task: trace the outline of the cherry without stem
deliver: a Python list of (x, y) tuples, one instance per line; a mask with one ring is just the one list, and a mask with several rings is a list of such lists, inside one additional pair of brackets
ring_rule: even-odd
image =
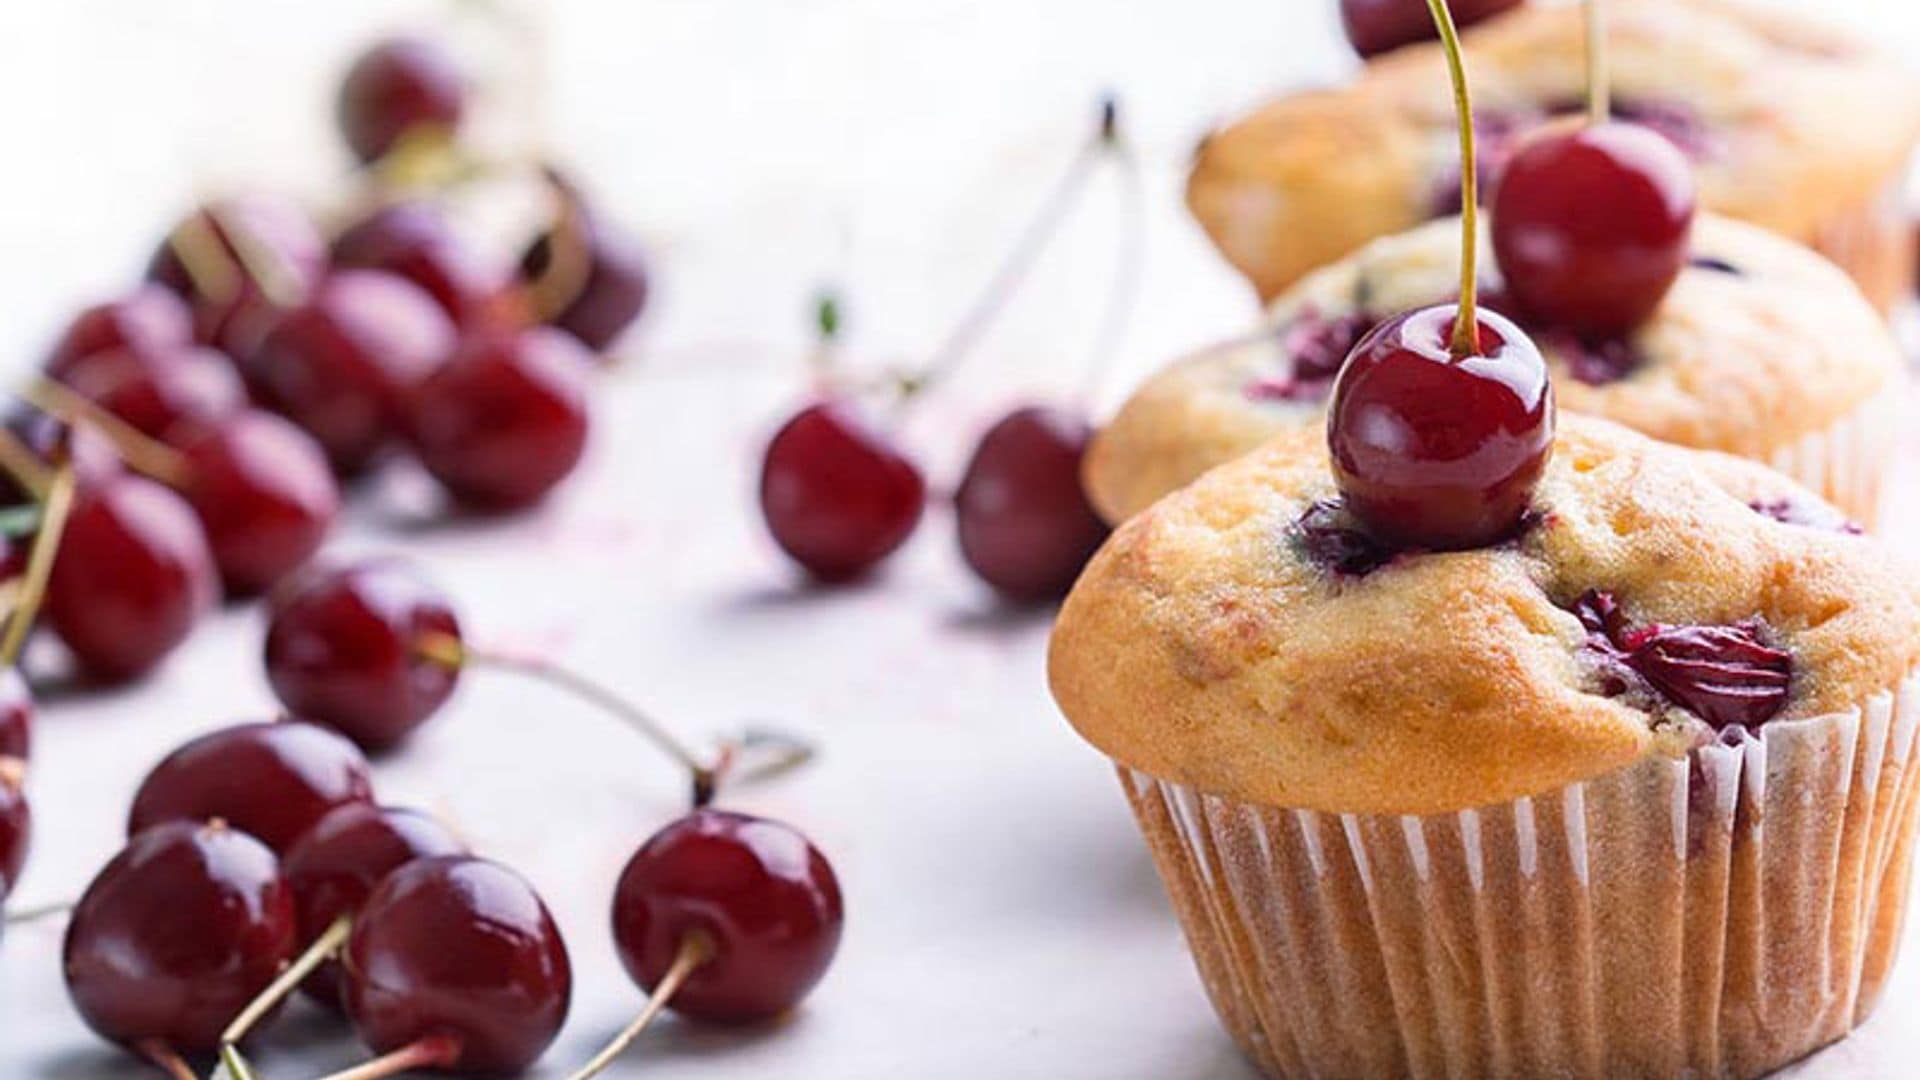
[(498, 284), (483, 268), (473, 251), (456, 235), (439, 206), (421, 199), (386, 204), (341, 232), (332, 243), (332, 257), (335, 268), (378, 270), (401, 276), (429, 293), (456, 323), (465, 324), (484, 315)]
[(135, 795), (127, 828), (133, 836), (164, 822), (222, 820), (260, 840), (277, 853), (284, 853), (323, 817), (340, 806), (371, 801), (372, 787), (366, 759), (349, 741), (323, 727), (296, 721), (237, 724), (193, 739), (169, 754), (146, 776)]
[(30, 850), (32, 834), (32, 814), (23, 788), (25, 775), (24, 762), (16, 757), (0, 756), (0, 900), (4, 900), (18, 882)]
[(761, 508), (771, 533), (781, 548), (815, 578), (829, 583), (850, 580), (864, 574), (904, 543), (919, 521), (925, 505), (925, 482), (918, 468), (895, 447), (889, 437), (869, 425), (848, 402), (830, 399), (811, 404), (792, 417), (775, 435), (765, 451), (759, 491)]
[(66, 366), (58, 381), (151, 439), (176, 443), (214, 426), (241, 410), (247, 402), (246, 390), (228, 357), (205, 347), (180, 346), (163, 349), (118, 349), (95, 353)]
[(159, 285), (144, 285), (125, 295), (85, 308), (68, 326), (47, 357), (46, 371), (59, 378), (71, 364), (100, 352), (123, 349), (139, 352), (164, 350), (188, 344), (193, 336), (193, 313), (178, 293)]
[(323, 450), (304, 431), (275, 415), (256, 410), (245, 410), (182, 445), (187, 476), (185, 493), (205, 529), (215, 563), (229, 595), (251, 595), (267, 589), (309, 560), (322, 544), (339, 510), (340, 492)]
[(604, 352), (644, 311), (649, 294), (649, 278), (645, 256), (637, 244), (618, 229), (600, 220), (598, 215), (581, 211), (556, 227), (574, 229), (572, 236), (560, 240), (552, 230), (536, 239), (521, 258), (520, 271), (524, 282), (536, 281), (549, 272), (555, 251), (573, 244), (573, 255), (584, 260), (583, 272), (575, 293), (545, 318), (547, 322), (574, 335), (595, 353)]
[[(325, 271), (325, 243), (310, 219), (292, 202), (264, 196), (252, 195), (221, 199), (199, 209), (175, 227), (150, 260), (147, 278), (183, 296), (193, 308), (196, 338), (238, 359), (249, 354), (279, 315), (277, 304), (306, 293)], [(183, 250), (194, 253), (191, 262), (181, 256)]]
[[(1362, 57), (1369, 57), (1416, 42), (1434, 40), (1437, 35), (1425, 0), (1341, 0), (1340, 10), (1343, 27), (1351, 44)], [(1452, 0), (1450, 5), (1454, 19), (1462, 26), (1470, 25), (1520, 5), (1524, 0)]]
[(1109, 531), (1088, 502), (1080, 481), (1080, 465), (1092, 436), (1092, 427), (1082, 416), (1054, 407), (1030, 406), (1014, 410), (991, 427), (978, 444), (954, 500), (962, 556), (977, 575), (1007, 598), (1024, 603), (1063, 596)]
[(336, 108), (337, 121), (348, 146), (362, 162), (370, 163), (384, 156), (409, 134), (431, 131), (452, 134), (466, 110), (467, 82), (456, 60), (443, 46), (425, 38), (401, 37), (379, 42), (356, 60), (342, 82)]
[(31, 691), (15, 665), (0, 666), (0, 758), (12, 758), (25, 761), (31, 757), (32, 734), (37, 712)]

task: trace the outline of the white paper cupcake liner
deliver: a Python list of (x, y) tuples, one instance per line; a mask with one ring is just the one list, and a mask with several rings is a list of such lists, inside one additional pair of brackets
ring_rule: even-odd
[(1891, 312), (1911, 298), (1915, 280), (1915, 239), (1905, 200), (1905, 170), (1899, 170), (1891, 181), (1871, 197), (1836, 209), (1814, 229), (1809, 245), (1849, 275), (1873, 305), (1883, 312)]
[(1894, 459), (1900, 418), (1905, 395), (1904, 375), (1895, 375), (1884, 387), (1834, 423), (1773, 451), (1767, 456), (1766, 463), (1820, 495), (1868, 530), (1877, 530), (1886, 477)]
[(1243, 1050), (1268, 1074), (1287, 1077), (1462, 1076), (1760, 1076), (1842, 1037), (1873, 1008), (1893, 958), (1904, 910), (1920, 771), (1911, 769), (1920, 722), (1920, 676), (1843, 714), (1732, 733), (1684, 759), (1655, 759), (1539, 797), (1433, 817), (1317, 813), (1225, 800), (1121, 766), (1121, 779), (1169, 891), (1216, 1011)]

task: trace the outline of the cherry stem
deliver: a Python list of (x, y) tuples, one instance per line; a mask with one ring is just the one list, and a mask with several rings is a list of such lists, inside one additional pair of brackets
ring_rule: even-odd
[(546, 238), (546, 261), (538, 275), (526, 286), (525, 297), (531, 314), (536, 321), (549, 322), (575, 301), (586, 288), (592, 271), (590, 246), (580, 199), (572, 184), (555, 169), (548, 167), (542, 172), (558, 203), (558, 211)]
[(75, 904), (70, 901), (60, 901), (9, 910), (5, 913), (4, 924), (8, 926), (23, 925), (70, 912)]
[(1132, 147), (1118, 129), (1118, 100), (1110, 95), (1104, 102), (1101, 131), (1103, 139), (1112, 150), (1119, 167), (1120, 190), (1119, 207), (1121, 242), (1104, 309), (1095, 334), (1088, 366), (1076, 396), (1083, 412), (1090, 411), (1091, 402), (1112, 364), (1137, 294), (1144, 246), (1146, 220), (1141, 169)]
[(156, 1039), (145, 1039), (134, 1044), (134, 1049), (141, 1055), (160, 1068), (175, 1080), (198, 1080), (196, 1075), (176, 1050)]
[(205, 215), (197, 213), (188, 216), (167, 238), (167, 242), (192, 284), (193, 290), (217, 305), (226, 305), (238, 296), (243, 271), (223, 247), (213, 224)]
[(228, 1043), (222, 1045), (219, 1054), (221, 1064), (229, 1075), (229, 1080), (257, 1080), (257, 1074), (235, 1044)]
[(1610, 82), (1602, 0), (1584, 0), (1586, 74), (1589, 120), (1595, 124), (1607, 122), (1610, 115)]
[(672, 963), (650, 994), (641, 1013), (579, 1070), (569, 1076), (568, 1080), (590, 1080), (601, 1073), (633, 1043), (658, 1014), (666, 1008), (673, 996), (696, 971), (713, 957), (715, 948), (712, 939), (704, 932), (694, 931), (682, 939)]
[(300, 277), (277, 248), (259, 242), (252, 232), (232, 221), (222, 219), (210, 205), (206, 214), (215, 222), (220, 233), (224, 234), (237, 259), (240, 272), (258, 288), (261, 296), (274, 308), (284, 310), (299, 305), (304, 299), (304, 287)]
[(415, 1068), (450, 1068), (457, 1062), (462, 1050), (462, 1043), (457, 1037), (445, 1034), (437, 1034), (423, 1037), (407, 1045), (357, 1066), (327, 1075), (320, 1080), (381, 1080)]
[(191, 471), (184, 454), (154, 439), (60, 382), (41, 376), (31, 382), (17, 395), (26, 403), (70, 425), (85, 425), (98, 432), (111, 443), (117, 456), (134, 470), (178, 490), (189, 484)]
[(1462, 245), (1460, 297), (1449, 350), (1456, 359), (1478, 355), (1480, 348), (1477, 313), (1478, 173), (1472, 109), (1461, 45), (1447, 0), (1426, 0), (1443, 46), (1452, 85), (1460, 142)]
[(36, 502), (44, 499), (52, 481), (53, 471), (12, 429), (0, 425), (0, 469), (17, 482)]
[(309, 975), (337, 953), (344, 944), (352, 928), (352, 916), (344, 914), (335, 919), (309, 946), (244, 1008), (221, 1033), (221, 1042), (226, 1045), (238, 1044), (260, 1020), (285, 999)]
[(23, 582), (7, 615), (4, 635), (0, 635), (0, 666), (15, 666), (45, 597), (63, 533), (71, 509), (77, 481), (70, 461), (57, 470), (45, 496), (40, 524), (29, 554)]

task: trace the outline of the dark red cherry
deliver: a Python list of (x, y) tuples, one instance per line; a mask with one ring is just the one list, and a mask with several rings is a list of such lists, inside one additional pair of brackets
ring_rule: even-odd
[(198, 618), (212, 608), (218, 597), (217, 578), (206, 536), (190, 506), (178, 494), (141, 476), (123, 473), (81, 486), (65, 527), (49, 584), (45, 610), (48, 623), (72, 653), (83, 673), (106, 682), (126, 681), (147, 673), (187, 637)]
[(1757, 728), (1779, 713), (1790, 697), (1793, 659), (1789, 653), (1764, 642), (1770, 631), (1758, 618), (1727, 626), (1668, 626), (1659, 623), (1630, 627), (1613, 594), (1595, 590), (1582, 595), (1573, 611), (1590, 633), (1590, 646), (1617, 669), (1603, 688), (1610, 696), (1628, 691), (1633, 675), (1667, 701), (1692, 712), (1720, 731), (1733, 726)]
[(24, 761), (18, 757), (0, 756), (0, 901), (4, 899), (18, 882), (30, 850), (32, 834), (32, 815), (23, 787), (25, 776)]
[(431, 296), (401, 277), (377, 271), (349, 270), (331, 275), (302, 306), (286, 314), (246, 362), (246, 374), (261, 400), (315, 436), (338, 471), (351, 474), (367, 466), (401, 429), (405, 396), (447, 358), (455, 343), (455, 327)]
[(188, 476), (185, 493), (205, 530), (216, 565), (229, 595), (251, 595), (265, 590), (308, 561), (323, 543), (339, 508), (339, 489), (323, 451), (307, 433), (277, 416), (249, 408), (182, 445)]
[(1492, 244), (1509, 293), (1528, 316), (1586, 337), (1622, 335), (1642, 323), (1659, 304), (1685, 263), (1696, 200), (1692, 170), (1685, 156), (1667, 139), (1648, 128), (1624, 122), (1551, 126), (1524, 141), (1505, 167), (1492, 203)]
[(423, 656), (420, 642), (429, 635), (460, 639), (460, 628), (449, 599), (400, 561), (376, 560), (310, 573), (273, 598), (265, 650), (266, 668), (274, 693), (293, 715), (332, 727), (367, 749), (383, 749), (400, 741), (444, 704), (458, 682), (459, 668)]
[(247, 402), (247, 393), (231, 361), (222, 354), (203, 347), (179, 346), (163, 349), (132, 350), (122, 349), (98, 352), (68, 365), (59, 380), (65, 385), (149, 437), (176, 443), (237, 413)]
[(469, 336), (446, 363), (422, 382), (410, 397), (408, 432), (421, 465), (458, 501), (482, 509), (513, 509), (539, 501), (574, 470), (585, 448), (589, 428), (588, 383), (594, 359), (573, 337), (543, 326), (519, 331), (485, 332)]
[[(339, 916), (357, 914), (380, 881), (395, 869), (421, 858), (467, 854), (466, 845), (434, 817), (417, 811), (356, 802), (339, 806), (324, 816), (285, 853), (282, 866), (295, 900), (301, 942), (315, 941)], [(337, 1008), (340, 1002), (339, 970), (331, 961), (308, 978), (303, 988), (319, 1002)]]
[(345, 76), (339, 93), (336, 116), (342, 134), (356, 158), (369, 163), (383, 157), (407, 134), (434, 130), (448, 134), (457, 130), (466, 106), (467, 84), (458, 62), (444, 46), (425, 38), (401, 37), (380, 42), (359, 57)]
[(817, 579), (832, 582), (858, 578), (898, 548), (914, 530), (925, 507), (925, 484), (919, 469), (895, 448), (888, 436), (867, 423), (851, 403), (828, 399), (806, 406), (774, 435), (765, 453), (759, 491), (762, 512), (772, 535), (783, 550)]
[(184, 1054), (216, 1050), (221, 1030), (290, 961), (296, 941), (292, 892), (280, 875), (274, 853), (254, 838), (226, 824), (174, 822), (134, 836), (93, 881), (73, 911), (64, 942), (64, 973), (68, 991), (83, 1020), (102, 1037), (131, 1047), (150, 1042)]
[(1458, 308), (1450, 304), (1411, 311), (1386, 320), (1359, 343), (1336, 381), (1327, 426), (1334, 474), (1349, 510), (1377, 536), (1397, 546), (1447, 550), (1484, 546), (1512, 534), (1521, 521), (1551, 450), (1554, 428), (1553, 392), (1540, 352), (1516, 325), (1493, 311), (1479, 309), (1479, 354), (1456, 359), (1448, 348)]
[(332, 257), (336, 268), (377, 270), (399, 275), (428, 292), (457, 323), (464, 323), (481, 315), (499, 284), (482, 266), (473, 250), (454, 232), (438, 205), (422, 200), (408, 200), (385, 205), (341, 232), (332, 243)]
[[(643, 313), (649, 294), (649, 278), (645, 255), (635, 241), (594, 214), (580, 213), (574, 241), (584, 245), (587, 269), (577, 294), (547, 321), (575, 336), (596, 354), (604, 351)], [(531, 281), (546, 272), (555, 240), (551, 231), (536, 239), (523, 255), (520, 266), (523, 279)]]
[(135, 794), (128, 824), (130, 836), (163, 822), (223, 820), (282, 853), (335, 807), (372, 800), (372, 786), (366, 759), (352, 743), (324, 727), (297, 721), (241, 723), (198, 736), (176, 749), (150, 771)]
[(45, 370), (54, 377), (61, 377), (70, 365), (93, 354), (113, 350), (158, 351), (188, 344), (193, 336), (192, 312), (178, 293), (157, 285), (144, 285), (123, 296), (85, 308), (67, 328), (48, 356)]
[[(323, 238), (309, 217), (291, 202), (266, 196), (250, 195), (221, 199), (194, 212), (187, 223), (211, 238), (209, 258), (218, 261), (220, 294), (209, 293), (206, 282), (197, 283), (175, 250), (172, 239), (163, 241), (149, 263), (147, 277), (186, 298), (193, 310), (196, 339), (239, 359), (250, 353), (279, 314), (253, 275), (260, 269), (279, 276), (277, 286), (296, 296), (305, 294), (324, 273), (326, 252)], [(253, 257), (252, 263), (241, 259), (231, 234), (238, 234)]]
[(1082, 416), (1057, 408), (1031, 405), (1011, 412), (988, 430), (975, 450), (954, 500), (959, 540), (964, 559), (979, 577), (1010, 600), (1027, 602), (1063, 596), (1109, 531), (1088, 502), (1080, 481), (1080, 465), (1094, 429)]
[[(1340, 0), (1341, 18), (1348, 39), (1361, 57), (1369, 57), (1415, 42), (1437, 39), (1437, 33), (1426, 0)], [(1449, 6), (1456, 24), (1463, 27), (1518, 6), (1523, 0), (1451, 0)]]
[(517, 1073), (537, 1060), (559, 1031), (570, 1005), (571, 973), (568, 951), (543, 901), (523, 878), (503, 866), (468, 855), (418, 859), (390, 873), (376, 888), (357, 919), (342, 958), (345, 1008), (363, 1042), (382, 1055), (439, 1036), (453, 1044), (440, 1066), (466, 1072)]
[(799, 832), (781, 823), (727, 811), (700, 809), (672, 823), (648, 840), (629, 861), (616, 887), (612, 918), (616, 947), (631, 978), (651, 992), (690, 937), (702, 934), (711, 953), (669, 1002), (682, 1015), (710, 1022), (737, 1023), (766, 1019), (792, 1008), (821, 980), (837, 949), (843, 926), (843, 905), (837, 878), (824, 856)]
[(0, 758), (14, 758), (24, 761), (30, 758), (32, 747), (32, 733), (37, 713), (32, 693), (15, 666), (0, 667)]

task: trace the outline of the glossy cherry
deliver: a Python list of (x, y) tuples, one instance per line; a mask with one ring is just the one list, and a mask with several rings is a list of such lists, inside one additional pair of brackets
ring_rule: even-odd
[(1080, 466), (1094, 430), (1079, 414), (1048, 406), (1028, 406), (1015, 410), (990, 427), (976, 448), (954, 499), (961, 554), (976, 574), (1006, 598), (1024, 603), (1063, 596), (1109, 531), (1087, 500), (1080, 481)]
[[(294, 895), (301, 941), (313, 942), (340, 916), (357, 914), (378, 884), (393, 870), (421, 858), (467, 854), (466, 844), (430, 814), (354, 801), (337, 807), (325, 815), (286, 852), (281, 865)], [(302, 986), (313, 998), (330, 1007), (340, 1007), (339, 970), (332, 961), (316, 970)]]
[(187, 346), (138, 350), (120, 349), (97, 352), (66, 366), (58, 381), (150, 438), (176, 443), (217, 424), (238, 412), (247, 402), (246, 390), (230, 360), (211, 348)]
[(460, 626), (448, 599), (404, 564), (394, 560), (374, 560), (342, 567), (316, 570), (295, 581), (272, 599), (265, 649), (266, 670), (274, 693), (293, 715), (332, 727), (367, 749), (387, 748), (401, 740), (445, 703), (458, 681), (460, 667), (427, 657), (420, 646), (427, 636), (460, 640)]
[(566, 946), (543, 901), (523, 878), (503, 866), (467, 855), (418, 859), (393, 871), (376, 888), (363, 907), (342, 956), (345, 1008), (363, 1042), (380, 1055), (420, 1046), (443, 1048), (435, 1059), (418, 1063), (476, 1073), (516, 1073), (536, 1061), (560, 1030), (571, 1000), (571, 966)]
[(1512, 534), (1521, 522), (1551, 449), (1554, 429), (1553, 394), (1542, 356), (1521, 329), (1497, 313), (1482, 309), (1478, 317), (1478, 348), (1473, 355), (1455, 357), (1449, 345), (1458, 308), (1450, 304), (1415, 310), (1386, 320), (1358, 344), (1336, 383), (1327, 426), (1334, 474), (1349, 509), (1377, 536), (1397, 546), (1446, 550), (1484, 546)]
[(1573, 610), (1589, 633), (1589, 647), (1599, 655), (1608, 670), (1601, 689), (1610, 696), (1627, 692), (1635, 681), (1671, 703), (1694, 713), (1718, 731), (1733, 726), (1757, 728), (1778, 714), (1789, 701), (1793, 669), (1791, 653), (1767, 643), (1771, 631), (1758, 618), (1727, 626), (1650, 624), (1632, 627), (1612, 594), (1594, 589), (1578, 599)]
[(18, 757), (0, 756), (0, 900), (4, 900), (18, 882), (30, 850), (32, 835), (32, 814), (23, 788), (25, 773), (23, 761)]
[(501, 330), (470, 335), (448, 361), (416, 387), (409, 400), (407, 431), (420, 464), (459, 502), (488, 511), (518, 508), (539, 501), (573, 471), (585, 449), (589, 426), (588, 383), (594, 360), (572, 336), (544, 326), (518, 331)]
[[(1349, 41), (1362, 57), (1369, 57), (1412, 43), (1434, 39), (1436, 34), (1426, 0), (1341, 0), (1340, 7), (1342, 23)], [(1458, 25), (1466, 26), (1520, 5), (1523, 0), (1451, 0), (1450, 7)]]
[(136, 352), (162, 350), (189, 344), (193, 335), (192, 311), (178, 293), (158, 285), (144, 285), (123, 296), (87, 307), (70, 323), (47, 357), (46, 371), (58, 378), (71, 364), (99, 352), (128, 348)]
[(150, 771), (135, 794), (127, 828), (131, 836), (164, 822), (222, 820), (260, 840), (276, 852), (284, 853), (323, 817), (339, 806), (371, 801), (372, 785), (366, 760), (352, 743), (319, 725), (295, 721), (241, 723), (197, 737), (177, 748)]
[(1492, 203), (1492, 245), (1509, 292), (1528, 316), (1589, 338), (1625, 334), (1652, 314), (1685, 264), (1696, 200), (1693, 172), (1684, 155), (1666, 138), (1636, 123), (1557, 124), (1526, 139), (1506, 165)]
[(612, 920), (616, 947), (631, 978), (648, 991), (657, 986), (691, 937), (702, 936), (710, 953), (673, 996), (668, 1007), (686, 1016), (709, 1022), (740, 1023), (767, 1019), (794, 1007), (823, 977), (837, 949), (845, 917), (839, 884), (828, 861), (802, 834), (782, 823), (728, 811), (701, 809), (673, 822), (646, 842), (629, 861), (616, 886)]
[(277, 416), (249, 408), (181, 445), (188, 471), (185, 492), (206, 533), (218, 571), (229, 595), (251, 595), (265, 590), (308, 561), (321, 546), (337, 514), (341, 495), (323, 450), (304, 431)]
[(64, 942), (64, 973), (68, 992), (84, 1021), (104, 1038), (149, 1052), (156, 1046), (182, 1054), (216, 1050), (220, 1032), (236, 1012), (271, 981), (292, 954), (296, 940), (292, 892), (280, 874), (273, 852), (253, 837), (222, 823), (174, 822), (136, 835), (93, 881), (73, 911)]
[(137, 475), (122, 472), (81, 486), (66, 524), (48, 588), (45, 617), (86, 675), (108, 683), (130, 680), (148, 672), (187, 637), (197, 619), (214, 605), (218, 596), (217, 577), (206, 535), (190, 506), (175, 492)]
[(332, 257), (335, 268), (379, 270), (401, 276), (429, 293), (458, 324), (482, 317), (499, 284), (493, 275), (487, 272), (474, 252), (453, 230), (441, 208), (425, 200), (406, 200), (385, 205), (341, 232), (332, 243)]
[(25, 761), (31, 757), (32, 737), (37, 711), (32, 693), (16, 667), (9, 665), (0, 668), (0, 758), (13, 758)]
[[(604, 351), (643, 313), (649, 294), (649, 277), (645, 255), (635, 241), (594, 214), (582, 211), (566, 226), (575, 230), (568, 242), (579, 244), (586, 261), (586, 272), (576, 294), (547, 319), (553, 325), (570, 332), (596, 354)], [(535, 280), (547, 271), (556, 239), (552, 231), (537, 238), (522, 256), (520, 267), (523, 280)]]
[(333, 274), (298, 308), (286, 314), (245, 362), (247, 376), (261, 400), (305, 429), (321, 444), (337, 471), (350, 474), (362, 470), (401, 430), (406, 395), (447, 358), (455, 343), (455, 326), (431, 296), (401, 277), (377, 271), (351, 270)]
[(337, 123), (350, 149), (363, 163), (377, 161), (410, 133), (434, 131), (450, 134), (456, 130), (465, 111), (467, 92), (466, 79), (455, 57), (441, 44), (425, 38), (399, 37), (377, 43), (355, 61), (342, 82), (336, 108)]
[[(325, 244), (317, 228), (299, 207), (286, 200), (258, 195), (227, 197), (197, 210), (162, 242), (148, 265), (148, 278), (184, 297), (193, 309), (196, 339), (215, 346), (237, 359), (250, 353), (278, 316), (276, 301), (286, 302), (305, 294), (325, 271)], [(175, 248), (177, 238), (184, 234), (205, 237), (215, 279), (197, 281)], [(263, 271), (276, 276), (271, 289), (287, 294), (271, 298), (256, 274)], [(238, 234), (250, 257), (243, 259), (233, 237)]]
[(787, 554), (820, 581), (848, 581), (868, 571), (904, 543), (920, 519), (927, 497), (921, 471), (892, 444), (890, 437), (867, 423), (850, 402), (828, 399), (811, 404), (792, 417), (774, 436), (765, 452), (759, 490), (761, 509), (774, 539)]

